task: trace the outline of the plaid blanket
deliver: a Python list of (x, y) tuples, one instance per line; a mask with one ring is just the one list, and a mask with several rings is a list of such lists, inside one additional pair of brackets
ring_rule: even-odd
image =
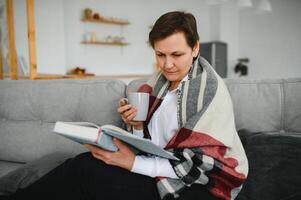
[[(194, 184), (200, 184), (207, 188), (212, 194), (220, 199), (234, 199), (240, 191), (248, 172), (248, 162), (242, 145), (235, 128), (234, 116), (231, 98), (223, 81), (205, 59), (199, 56), (195, 61), (188, 74), (188, 81), (182, 82), (178, 91), (178, 114), (177, 116), (180, 129), (176, 133), (174, 137), (170, 140), (165, 149), (172, 151), (181, 161), (170, 161), (173, 168), (179, 179), (175, 179), (163, 177), (157, 177), (157, 187), (162, 200), (171, 196), (178, 197), (183, 189)], [(144, 124), (144, 137), (150, 138), (147, 126), (151, 118), (156, 110), (160, 105), (167, 92), (170, 83), (160, 71), (145, 84), (140, 87), (138, 91), (150, 93), (150, 103), (148, 117)]]

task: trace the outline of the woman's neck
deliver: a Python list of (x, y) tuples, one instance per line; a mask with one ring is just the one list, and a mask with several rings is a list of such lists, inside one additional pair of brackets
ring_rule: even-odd
[(174, 81), (173, 83), (172, 81), (169, 87), (169, 91), (171, 91), (177, 88), (179, 84), (181, 81)]

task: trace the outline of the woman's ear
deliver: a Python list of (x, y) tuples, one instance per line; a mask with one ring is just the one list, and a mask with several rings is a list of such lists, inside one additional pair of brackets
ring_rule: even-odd
[(198, 40), (194, 47), (192, 51), (192, 54), (194, 58), (197, 57), (197, 56), (199, 53), (200, 44)]

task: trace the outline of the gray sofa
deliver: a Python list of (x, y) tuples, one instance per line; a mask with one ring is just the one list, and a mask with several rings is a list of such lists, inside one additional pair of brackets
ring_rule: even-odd
[[(79, 144), (52, 133), (53, 126), (56, 121), (87, 121), (99, 124), (112, 124), (123, 126), (122, 122), (116, 110), (120, 98), (125, 97), (128, 90), (134, 90), (146, 80), (136, 80), (127, 85), (121, 81), (109, 80), (70, 80), (32, 81), (22, 80), (18, 81), (2, 80), (0, 84), (0, 195), (8, 194), (33, 182), (66, 159), (87, 150)], [(249, 199), (260, 200), (296, 199), (300, 198), (301, 188), (301, 78), (294, 79), (261, 80), (225, 79), (233, 101), (237, 129), (244, 144), (249, 161), (250, 169), (249, 176), (238, 199), (243, 200)]]

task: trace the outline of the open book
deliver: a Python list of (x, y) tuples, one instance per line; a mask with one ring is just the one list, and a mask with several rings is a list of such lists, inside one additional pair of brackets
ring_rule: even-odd
[(118, 150), (113, 141), (113, 137), (117, 138), (132, 147), (140, 151), (144, 152), (169, 159), (178, 160), (178, 158), (174, 156), (171, 152), (167, 151), (151, 142), (151, 141), (147, 139), (141, 138), (118, 127), (113, 125), (107, 125), (99, 126), (93, 123), (85, 122), (65, 122), (57, 121), (53, 131), (58, 134), (73, 140), (82, 144), (92, 144), (100, 147), (107, 150), (112, 151), (116, 151)]

